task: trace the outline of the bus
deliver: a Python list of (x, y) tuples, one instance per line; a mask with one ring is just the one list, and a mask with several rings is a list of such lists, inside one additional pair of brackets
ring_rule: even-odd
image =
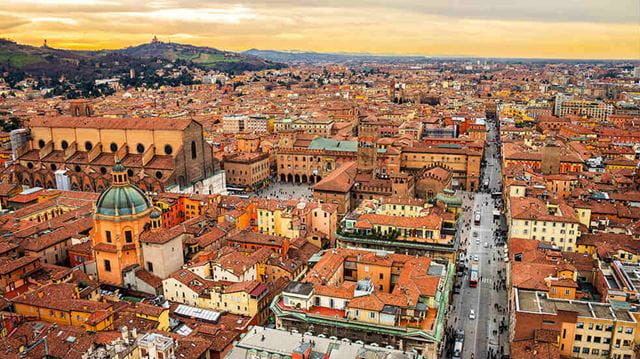
[(479, 225), (481, 221), (481, 218), (480, 211), (475, 211), (474, 216), (474, 224)]
[(472, 263), (471, 266), (470, 271), (469, 286), (472, 287), (476, 287), (478, 282), (478, 277), (479, 273), (478, 268), (478, 263)]

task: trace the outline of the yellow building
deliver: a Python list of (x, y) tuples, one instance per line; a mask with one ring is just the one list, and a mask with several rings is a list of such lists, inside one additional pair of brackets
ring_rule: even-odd
[(298, 238), (300, 235), (299, 226), (293, 226), (293, 217), (292, 213), (293, 209), (290, 207), (266, 206), (257, 209), (257, 224), (259, 232), (265, 234), (276, 236), (280, 236), (288, 238)]
[(539, 330), (544, 330), (557, 333), (559, 350), (562, 357), (597, 358), (636, 358), (634, 350), (637, 344), (639, 326), (636, 313), (631, 311), (629, 307), (605, 303), (581, 301), (551, 298), (543, 293), (534, 291), (516, 290), (514, 307), (515, 311), (512, 315), (512, 341), (518, 341), (528, 337)]
[(581, 233), (579, 229), (581, 223), (578, 217), (578, 213), (573, 208), (562, 202), (558, 204), (546, 203), (539, 199), (531, 197), (511, 197), (509, 201), (509, 210), (507, 214), (507, 221), (509, 224), (509, 238), (515, 238), (532, 239), (547, 242), (560, 248), (564, 251), (571, 252), (575, 252), (577, 247), (577, 238), (579, 238)]
[(92, 331), (111, 330), (113, 326), (114, 314), (112, 304), (96, 301), (79, 299), (77, 287), (69, 283), (47, 285), (13, 299), (14, 308), (16, 313), (27, 317), (36, 318), (43, 321), (65, 325), (80, 327)]
[(139, 188), (129, 183), (128, 175), (125, 167), (118, 161), (112, 170), (112, 185), (99, 196), (96, 206), (94, 217), (94, 225), (91, 237), (97, 266), (98, 278), (102, 282), (118, 286), (123, 286), (123, 270), (128, 267), (142, 264), (139, 237), (145, 226), (149, 222), (152, 209), (151, 202)]

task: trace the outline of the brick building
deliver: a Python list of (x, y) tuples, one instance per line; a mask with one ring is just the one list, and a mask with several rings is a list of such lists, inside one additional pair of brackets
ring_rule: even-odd
[(111, 182), (110, 169), (117, 157), (128, 169), (129, 179), (143, 190), (160, 192), (176, 186), (183, 188), (195, 184), (213, 175), (214, 165), (211, 146), (204, 140), (202, 124), (190, 119), (148, 118), (121, 118), (77, 117), (34, 117), (30, 122), (31, 140), (17, 150), (18, 160), (4, 172), (4, 177), (14, 183), (31, 186), (99, 192), (108, 187)]

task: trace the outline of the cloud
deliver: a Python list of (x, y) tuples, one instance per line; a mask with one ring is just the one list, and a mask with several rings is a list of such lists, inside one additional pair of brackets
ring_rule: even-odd
[(11, 15), (11, 14), (0, 12), (0, 30), (9, 30), (29, 23), (29, 20), (21, 17)]

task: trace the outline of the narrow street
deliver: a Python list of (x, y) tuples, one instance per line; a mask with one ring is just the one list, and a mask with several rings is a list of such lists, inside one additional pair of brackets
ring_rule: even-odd
[[(506, 328), (508, 317), (506, 312), (507, 304), (507, 294), (505, 288), (504, 238), (500, 233), (500, 221), (494, 218), (494, 211), (501, 209), (500, 198), (492, 198), (491, 193), (501, 191), (500, 162), (497, 155), (498, 150), (495, 140), (499, 135), (494, 123), (488, 123), (487, 146), (485, 150), (486, 161), (480, 183), (483, 191), (477, 193), (457, 192), (463, 199), (463, 217), (460, 223), (462, 260), (466, 268), (463, 275), (457, 276), (460, 294), (454, 294), (448, 324), (451, 329), (450, 334), (463, 328), (465, 335), (464, 346), (462, 358), (502, 358), (501, 353), (508, 353), (508, 340)], [(470, 273), (469, 269), (476, 258), (479, 269), (479, 279), (476, 288), (469, 286)], [(474, 223), (475, 212), (480, 212), (480, 225)], [(451, 358), (453, 353), (445, 351), (445, 358)], [(473, 309), (475, 319), (469, 318)]]

